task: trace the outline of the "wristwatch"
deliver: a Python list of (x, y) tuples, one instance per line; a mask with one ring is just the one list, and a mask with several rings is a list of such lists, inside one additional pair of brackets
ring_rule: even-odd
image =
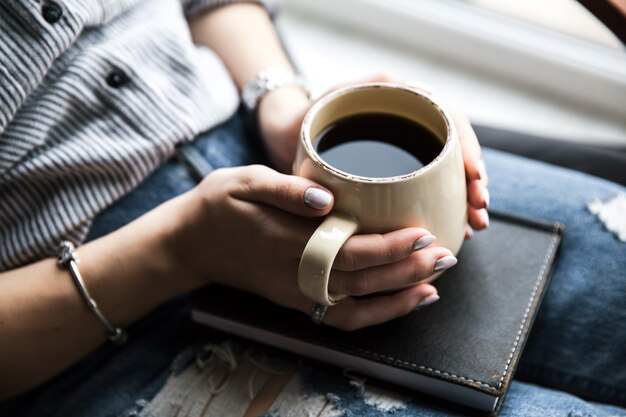
[(306, 92), (307, 96), (311, 96), (308, 86), (304, 79), (299, 75), (284, 67), (267, 67), (259, 72), (255, 78), (243, 87), (241, 94), (241, 98), (244, 106), (249, 113), (254, 113), (261, 98), (270, 91), (287, 86), (296, 86), (301, 88)]

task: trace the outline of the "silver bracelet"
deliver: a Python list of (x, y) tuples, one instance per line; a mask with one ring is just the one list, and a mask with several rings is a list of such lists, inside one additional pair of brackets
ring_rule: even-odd
[(296, 86), (301, 88), (307, 95), (310, 99), (311, 94), (308, 86), (303, 77), (284, 67), (267, 67), (259, 72), (256, 77), (242, 88), (241, 96), (244, 106), (248, 112), (253, 113), (255, 112), (259, 102), (263, 96), (273, 90), (287, 86)]
[(68, 241), (62, 241), (59, 245), (57, 252), (58, 258), (58, 264), (63, 268), (69, 270), (71, 276), (84, 300), (89, 308), (96, 316), (106, 329), (109, 335), (109, 339), (116, 345), (121, 345), (125, 343), (127, 339), (127, 334), (122, 328), (113, 326), (105, 317), (98, 307), (96, 301), (92, 298), (85, 285), (77, 266), (78, 260), (75, 253), (73, 244)]

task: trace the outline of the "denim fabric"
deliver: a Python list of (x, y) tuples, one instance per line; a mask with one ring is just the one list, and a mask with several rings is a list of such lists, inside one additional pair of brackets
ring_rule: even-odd
[(486, 153), (493, 208), (517, 214), (559, 221), (566, 225), (560, 255), (553, 278), (523, 355), (517, 377), (559, 389), (565, 387), (570, 391), (597, 400), (607, 400), (626, 405), (626, 244), (617, 240), (616, 236), (606, 230), (600, 220), (586, 209), (587, 203), (595, 198), (605, 201), (620, 192), (626, 192), (625, 187), (579, 173), (493, 151)]
[[(179, 149), (177, 153), (183, 157), (171, 159), (158, 169), (132, 192), (99, 215), (93, 223), (87, 236), (87, 240), (93, 240), (116, 229), (133, 220), (160, 204), (191, 189), (197, 183), (194, 179), (198, 171), (206, 168), (213, 169), (259, 163), (268, 164), (268, 161), (259, 142), (247, 130), (243, 113), (239, 112), (230, 120), (214, 129), (198, 136), (195, 141), (188, 145), (188, 149)], [(201, 166), (192, 160), (201, 156), (208, 164)], [(181, 163), (181, 158), (186, 163)]]
[[(94, 417), (103, 416), (117, 416), (139, 399), (150, 399), (156, 394), (167, 378), (173, 357), (198, 339), (212, 338), (214, 332), (209, 329), (192, 324), (185, 306), (185, 297), (179, 297), (158, 309), (129, 329), (129, 341), (121, 348), (106, 344), (62, 374), (37, 389), (10, 401), (0, 402), (0, 417), (77, 416)], [(158, 169), (133, 191), (99, 215), (91, 226), (87, 240), (92, 240), (117, 229), (165, 201), (189, 190), (196, 184), (187, 168), (174, 157)], [(259, 144), (247, 134), (243, 115), (239, 112), (236, 117), (200, 136), (190, 145), (215, 168), (267, 162)]]
[[(572, 171), (535, 162), (496, 151), (485, 150), (493, 208), (527, 216), (560, 221), (566, 226), (560, 257), (553, 277), (502, 411), (501, 416), (626, 416), (626, 410), (590, 400), (626, 406), (626, 244), (619, 242), (585, 206), (593, 198), (605, 200), (626, 189), (616, 184)], [(79, 417), (119, 416), (140, 400), (151, 400), (170, 374), (181, 369), (190, 357), (186, 354), (173, 362), (176, 355), (187, 347), (208, 340), (220, 340), (228, 336), (190, 323), (184, 296), (160, 307), (131, 328), (129, 342), (120, 348), (107, 344), (50, 382), (16, 399), (0, 404), (0, 416), (48, 416)], [(326, 395), (347, 416), (422, 416), (467, 415), (465, 411), (454, 409), (418, 395), (406, 393), (408, 400), (398, 409), (382, 410), (367, 403), (338, 370), (307, 362), (302, 377), (306, 393)], [(192, 188), (195, 183), (187, 168), (174, 158), (162, 166), (135, 190), (101, 214), (91, 228), (88, 239), (94, 239), (125, 224), (164, 201)], [(192, 145), (214, 168), (266, 161), (257, 142), (247, 138), (240, 114), (221, 126), (200, 136)]]
[[(323, 366), (309, 364), (302, 374), (304, 388), (302, 398), (313, 398), (320, 395), (325, 396), (339, 413), (340, 417), (402, 417), (416, 416), (425, 417), (455, 417), (480, 416), (481, 414), (465, 409), (390, 386), (384, 386), (385, 391), (379, 399), (385, 399), (389, 401), (386, 407), (377, 406), (368, 393), (368, 387), (371, 382), (365, 381), (365, 393), (347, 382), (346, 378), (339, 372)], [(626, 417), (626, 409), (610, 405), (589, 402), (569, 393), (548, 388), (531, 383), (514, 380), (500, 412), (501, 417)], [(292, 415), (281, 411), (281, 413), (270, 413), (263, 417), (288, 417)], [(620, 359), (615, 359), (618, 365)], [(387, 396), (390, 391), (393, 395)]]
[[(622, 186), (584, 174), (492, 150), (484, 149), (488, 169), (492, 209), (542, 219), (559, 221), (566, 226), (560, 254), (553, 277), (534, 325), (500, 415), (509, 417), (558, 416), (578, 417), (605, 416), (626, 416), (626, 409), (583, 400), (572, 393), (588, 399), (626, 406), (626, 245), (605, 229), (601, 221), (587, 210), (586, 204), (595, 198), (605, 201), (626, 189)], [(404, 408), (385, 413), (367, 404), (339, 373), (322, 372), (318, 367), (305, 373), (305, 386), (309, 395), (333, 393), (332, 400), (347, 416), (462, 416), (467, 414), (424, 398), (412, 398)]]

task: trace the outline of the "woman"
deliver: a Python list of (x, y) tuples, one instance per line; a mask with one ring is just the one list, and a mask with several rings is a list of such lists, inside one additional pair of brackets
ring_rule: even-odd
[[(224, 4), (220, 1), (182, 1), (170, 0), (96, 3), (82, 2), (17, 2), (1, 5), (2, 48), (0, 170), (2, 244), (0, 286), (0, 399), (14, 398), (1, 406), (12, 415), (118, 415), (137, 398), (154, 396), (169, 373), (167, 367), (176, 353), (199, 337), (183, 315), (181, 295), (213, 281), (260, 294), (276, 303), (310, 314), (311, 302), (301, 295), (294, 280), (298, 257), (319, 219), (332, 209), (332, 194), (321, 185), (260, 166), (214, 170), (196, 186), (193, 180), (217, 168), (263, 161), (258, 145), (243, 131), (236, 93), (257, 82), (262, 70), (277, 67), (292, 71), (264, 9), (255, 4)], [(342, 249), (331, 278), (331, 288), (354, 295), (354, 283), (365, 280), (375, 269), (378, 286), (370, 291), (399, 288), (408, 280), (427, 277), (452, 253), (432, 243), (428, 230), (409, 228), (382, 235), (353, 236)], [(257, 96), (256, 119), (266, 152), (276, 169), (287, 173), (294, 155), (298, 127), (310, 102), (304, 89), (293, 80)], [(357, 301), (353, 297), (329, 309), (323, 324), (349, 330), (383, 322), (437, 300), (436, 288), (424, 283), (396, 293)], [(478, 143), (466, 119), (458, 117), (467, 175), (470, 226), (477, 230), (487, 227), (487, 180)], [(61, 268), (51, 254), (63, 239), (86, 243), (77, 249), (83, 282), (114, 332), (110, 332), (87, 307), (67, 269)], [(120, 347), (104, 343), (109, 335), (114, 342), (131, 325), (128, 342)]]

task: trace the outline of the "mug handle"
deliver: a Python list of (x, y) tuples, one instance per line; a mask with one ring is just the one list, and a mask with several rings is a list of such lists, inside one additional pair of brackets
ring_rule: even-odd
[(298, 284), (303, 294), (312, 300), (323, 305), (330, 306), (335, 304), (348, 295), (341, 294), (329, 294), (328, 289), (329, 278), (333, 263), (340, 249), (348, 238), (358, 230), (358, 224), (355, 218), (348, 214), (333, 212), (326, 217), (310, 238), (303, 252), (298, 269)]

